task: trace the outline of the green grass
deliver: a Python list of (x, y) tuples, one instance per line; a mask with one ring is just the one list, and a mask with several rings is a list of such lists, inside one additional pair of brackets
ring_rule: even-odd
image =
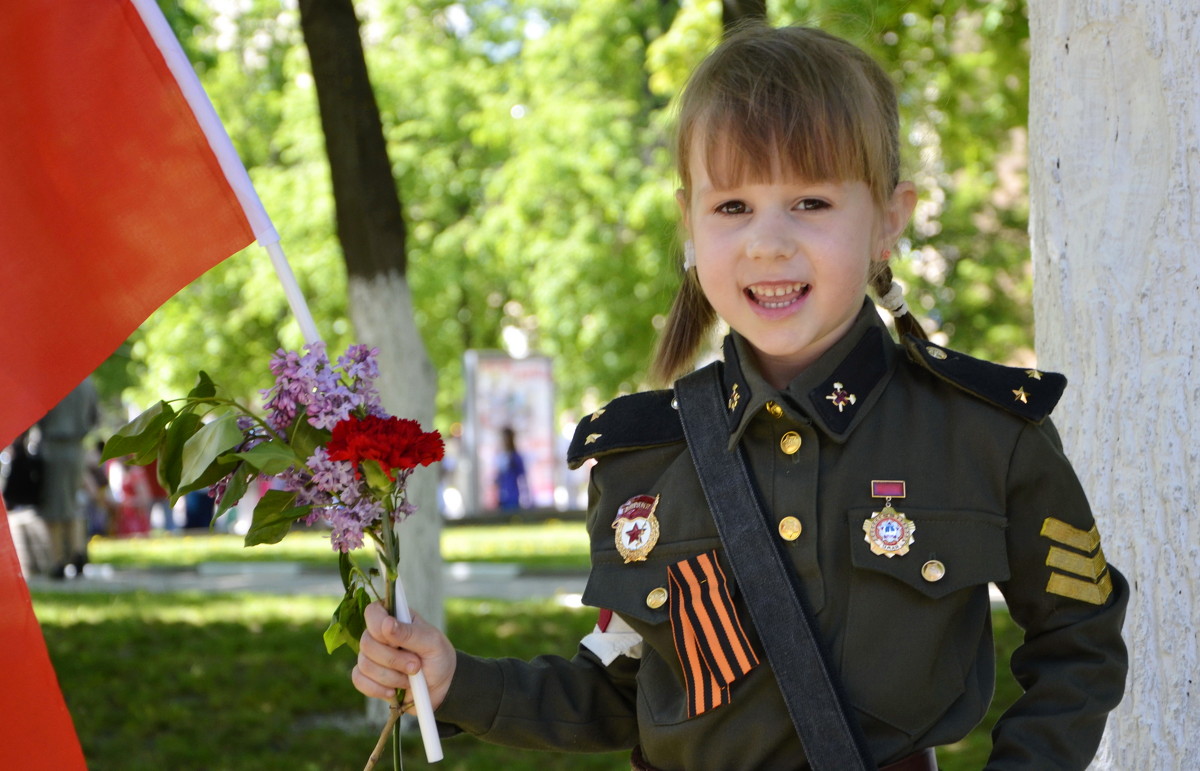
[[(336, 569), (336, 559), (325, 533), (297, 531), (290, 534), (279, 544), (244, 547), (241, 537), (227, 534), (192, 534), (146, 538), (93, 538), (89, 545), (89, 556), (93, 562), (121, 569), (146, 568), (176, 569), (193, 567), (204, 562), (286, 561), (300, 563), (306, 567)], [(528, 571), (585, 570), (588, 564), (588, 541), (582, 522), (551, 522), (534, 525), (496, 525), (445, 528), (440, 542), (443, 558), (448, 562), (465, 561), (521, 563)], [(362, 550), (363, 559), (371, 559), (371, 551)]]
[[(163, 769), (336, 771), (361, 768), (375, 741), (376, 730), (364, 725), (364, 701), (348, 682), (354, 657), (344, 649), (329, 657), (320, 637), (336, 602), (332, 598), (184, 593), (75, 594), (38, 592), (33, 601), (91, 770)], [(570, 610), (548, 601), (451, 600), (446, 603), (448, 633), (459, 647), (481, 655), (529, 658), (544, 652), (571, 654), (595, 621), (594, 610)], [(259, 555), (333, 567), (328, 541), (315, 534), (296, 533), (277, 546), (242, 549), (238, 538), (218, 535), (93, 542), (92, 555), (98, 560), (123, 567), (180, 566), (207, 560), (230, 561)], [(579, 524), (449, 528), (442, 538), (447, 559), (511, 561), (551, 569), (579, 565)], [(490, 746), (466, 736), (448, 740), (442, 769), (627, 769), (626, 753), (592, 756), (525, 752)], [(1021, 636), (1004, 611), (995, 613), (999, 674), (997, 695), (987, 719), (963, 742), (938, 750), (942, 771), (966, 771), (983, 767), (990, 748), (989, 727), (1020, 692), (1008, 673), (1008, 658)], [(418, 737), (405, 740), (405, 764), (410, 768), (427, 768)]]

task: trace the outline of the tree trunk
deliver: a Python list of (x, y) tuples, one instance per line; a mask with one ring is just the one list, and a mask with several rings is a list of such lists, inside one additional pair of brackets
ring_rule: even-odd
[[(380, 390), (384, 406), (393, 414), (418, 420), (428, 430), (433, 420), (436, 378), (414, 320), (412, 300), (405, 276), (405, 224), (385, 144), (379, 112), (370, 83), (352, 0), (300, 0), (301, 22), (315, 82), (330, 165), (337, 216), (337, 230), (347, 264), (350, 314), (360, 342), (380, 349)], [(409, 481), (410, 497), (420, 512), (398, 528), (401, 556), (400, 571), (411, 607), (432, 623), (444, 627), (439, 541), (441, 522), (437, 498), (437, 469), (418, 469)]]
[(1200, 177), (1197, 131), (1200, 121), (1200, 76), (1196, 56), (1200, 14), (1193, 0), (1030, 0), (1031, 51), (1030, 128), (1031, 232), (1035, 271), (1036, 337), (1040, 366), (1065, 372), (1072, 381), (1055, 416), (1067, 450), (1090, 496), (1108, 559), (1128, 576), (1134, 592), (1125, 630), (1132, 666), (1125, 700), (1111, 717), (1095, 766), (1103, 769), (1184, 769), (1198, 747), (1200, 708), (1193, 683), (1200, 666), (1200, 638), (1193, 625), (1200, 616), (1200, 540), (1194, 536), (1200, 480), (1200, 371), (1196, 368), (1200, 317), (1193, 305), (1200, 297), (1200, 264), (1195, 255), (1200, 226), (1195, 186)]

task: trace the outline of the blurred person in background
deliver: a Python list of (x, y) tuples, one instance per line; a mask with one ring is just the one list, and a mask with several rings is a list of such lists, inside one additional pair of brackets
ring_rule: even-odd
[(41, 504), (37, 510), (49, 530), (52, 567), (49, 574), (53, 577), (61, 578), (80, 573), (87, 561), (86, 524), (81, 496), (85, 458), (85, 439), (98, 423), (98, 394), (89, 375), (39, 421), (38, 425), (41, 435), (40, 451), (44, 466)]

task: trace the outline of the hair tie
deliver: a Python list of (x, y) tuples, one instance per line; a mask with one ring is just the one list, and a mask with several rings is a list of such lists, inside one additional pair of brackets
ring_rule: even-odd
[(896, 318), (903, 316), (910, 313), (905, 301), (903, 287), (897, 282), (893, 280), (888, 292), (879, 298), (879, 304), (887, 310)]
[(693, 241), (689, 239), (684, 242), (683, 247), (684, 255), (683, 267), (685, 271), (695, 267), (696, 265), (696, 255)]

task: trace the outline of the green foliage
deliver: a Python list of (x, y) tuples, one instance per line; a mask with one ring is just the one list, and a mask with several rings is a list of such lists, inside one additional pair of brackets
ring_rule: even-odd
[[(669, 148), (671, 102), (692, 68), (721, 36), (720, 2), (515, 0), (511, 1), (382, 0), (358, 6), (370, 68), (408, 227), (409, 275), (418, 323), (439, 376), (438, 414), (441, 425), (461, 418), (463, 352), (469, 348), (500, 348), (506, 327), (525, 333), (533, 350), (554, 357), (559, 406), (568, 409), (642, 386), (655, 338), (678, 284), (676, 180)], [(1024, 144), (1027, 100), (1028, 28), (1023, 0), (783, 0), (769, 5), (772, 22), (810, 21), (854, 40), (880, 59), (899, 85), (908, 174), (919, 186), (922, 201), (896, 271), (910, 287), (909, 302), (959, 348), (999, 360), (1027, 360), (1032, 347)], [(346, 274), (335, 236), (330, 186), (315, 98), (295, 11), (261, 0), (219, 7), (197, 0), (181, 0), (166, 7), (275, 221), (322, 333), (333, 350), (355, 338), (346, 319)], [(254, 246), (209, 272), (156, 313), (105, 370), (115, 389), (137, 377), (125, 395), (141, 405), (184, 388), (197, 369), (208, 369), (238, 398), (252, 399), (275, 347), (298, 348), (301, 338), (263, 252)]]
[(858, 0), (799, 0), (783, 3), (778, 20), (811, 22), (857, 43), (883, 63), (899, 89), (907, 175), (918, 185), (920, 200), (909, 240), (903, 245), (896, 272), (910, 287), (908, 302), (920, 315), (926, 315), (952, 346), (995, 360), (1025, 362), (1032, 357), (1032, 275), (1027, 232), (1028, 208), (1025, 148), (1028, 96), (1028, 23), (1024, 0), (886, 0), (868, 4)]

